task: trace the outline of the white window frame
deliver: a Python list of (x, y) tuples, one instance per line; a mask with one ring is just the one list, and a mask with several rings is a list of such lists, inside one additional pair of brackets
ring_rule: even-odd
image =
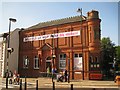
[[(59, 55), (59, 69), (65, 69), (66, 67), (66, 55), (67, 54), (63, 53)], [(62, 58), (60, 57), (62, 54)], [(62, 65), (63, 67), (61, 67), (61, 63)], [(64, 55), (65, 55), (65, 56), (64, 57)], [(63, 65), (63, 64), (64, 64), (65, 65)]]
[(34, 59), (34, 69), (39, 69), (39, 60), (38, 56), (35, 56)]

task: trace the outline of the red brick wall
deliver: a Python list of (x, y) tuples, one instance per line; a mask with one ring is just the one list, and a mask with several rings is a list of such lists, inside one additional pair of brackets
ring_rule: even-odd
[[(42, 50), (47, 42), (48, 43), (52, 46), (52, 39), (43, 40), (35, 41), (23, 42), (23, 38), (31, 36), (38, 36), (47, 34), (51, 34), (63, 32), (76, 31), (80, 30), (80, 22), (76, 22), (67, 24), (52, 26), (43, 28), (28, 30), (26, 30), (20, 31), (20, 44), (19, 61), (19, 73), (23, 76), (26, 74), (30, 76), (35, 76), (39, 75), (39, 72), (46, 72), (46, 66), (45, 68), (46, 60), (45, 62), (46, 57), (51, 56), (51, 47), (47, 47), (50, 49), (48, 50)], [(73, 66), (74, 64), (74, 56), (73, 58), (74, 53), (82, 53), (82, 43), (83, 41), (83, 46), (84, 64), (84, 71), (89, 72), (89, 56), (91, 55), (96, 56), (96, 54), (99, 58), (100, 54), (100, 40), (98, 39), (94, 39), (94, 31), (96, 26), (100, 27), (100, 20), (98, 19), (99, 20), (84, 21), (82, 26), (82, 30), (81, 34), (83, 35), (78, 36), (62, 38), (58, 38), (54, 39), (55, 52), (56, 56), (55, 61), (55, 66), (58, 70), (59, 68), (59, 54), (63, 52), (66, 53), (67, 57), (66, 58), (66, 63), (68, 62), (68, 58), (70, 58), (70, 68), (71, 74), (70, 77), (76, 79), (81, 79), (82, 75), (80, 74), (76, 74), (71, 72), (74, 72)], [(40, 69), (34, 70), (33, 67), (33, 59), (35, 55), (38, 55), (40, 60)], [(25, 56), (26, 54), (29, 58), (30, 62), (29, 67), (27, 70), (23, 68), (23, 56)], [(85, 79), (89, 79), (89, 73), (85, 73), (84, 75)], [(66, 64), (66, 69), (68, 69), (68, 64)], [(97, 29), (95, 30), (99, 32), (99, 30)], [(91, 32), (91, 36), (90, 38), (90, 34)], [(82, 42), (81, 40), (82, 37)]]

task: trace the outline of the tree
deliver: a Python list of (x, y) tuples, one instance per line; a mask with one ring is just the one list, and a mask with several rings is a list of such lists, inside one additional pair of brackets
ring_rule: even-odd
[(115, 56), (116, 56), (115, 46), (114, 42), (113, 44), (109, 37), (106, 38), (105, 36), (104, 38), (102, 38), (101, 42), (101, 46), (103, 59), (101, 63), (101, 68), (103, 72), (105, 75), (109, 75), (110, 71), (110, 69), (114, 68), (113, 67), (113, 61)]
[(120, 60), (120, 46), (116, 46), (116, 57), (119, 62)]
[(116, 68), (115, 66), (116, 71), (120, 70), (120, 46), (116, 46), (115, 49), (116, 47), (116, 55), (115, 59), (116, 57), (116, 63), (115, 64)]

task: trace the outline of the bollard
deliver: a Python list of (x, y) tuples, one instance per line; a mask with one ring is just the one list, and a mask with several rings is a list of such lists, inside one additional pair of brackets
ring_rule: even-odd
[(73, 84), (71, 84), (71, 90), (73, 90)]
[(38, 80), (36, 80), (36, 90), (38, 90)]
[(68, 83), (70, 83), (70, 78), (68, 74)]
[(27, 86), (26, 77), (25, 78), (25, 86), (24, 90), (27, 90)]
[(6, 89), (8, 89), (8, 76), (6, 76)]
[(20, 90), (22, 90), (22, 79), (20, 79)]
[(55, 90), (55, 82), (53, 82), (53, 90)]

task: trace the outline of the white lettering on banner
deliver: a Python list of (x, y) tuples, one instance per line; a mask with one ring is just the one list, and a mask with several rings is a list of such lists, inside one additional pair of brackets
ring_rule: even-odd
[[(79, 36), (80, 35), (80, 31), (73, 31), (69, 32), (65, 32), (61, 33), (49, 34), (40, 36), (26, 37), (23, 39), (23, 42), (34, 41), (41, 40), (50, 39), (54, 37), (55, 38), (69, 37), (74, 36)], [(52, 35), (52, 36), (51, 37), (51, 35)]]

